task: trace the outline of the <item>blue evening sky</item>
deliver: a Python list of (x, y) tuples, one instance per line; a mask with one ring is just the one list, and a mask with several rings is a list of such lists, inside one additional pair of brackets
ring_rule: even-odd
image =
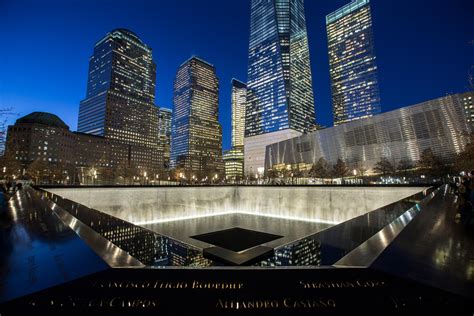
[[(152, 49), (157, 68), (156, 104), (172, 108), (173, 82), (177, 67), (192, 55), (197, 55), (215, 65), (220, 81), (220, 121), (223, 126), (224, 148), (230, 148), (230, 82), (233, 77), (246, 82), (250, 0), (101, 0), (0, 0), (0, 108), (10, 107), (22, 116), (34, 111), (47, 111), (58, 115), (76, 131), (79, 102), (85, 97), (89, 58), (97, 41), (113, 28), (127, 28), (138, 34)], [(372, 8), (382, 105), (383, 112), (448, 94), (467, 91), (468, 87), (468, 72), (474, 61), (474, 45), (468, 43), (474, 40), (474, 1), (466, 0), (397, 0), (372, 0)], [(317, 123), (331, 127), (332, 121), (325, 16), (350, 0), (306, 0), (306, 12), (316, 106)]]

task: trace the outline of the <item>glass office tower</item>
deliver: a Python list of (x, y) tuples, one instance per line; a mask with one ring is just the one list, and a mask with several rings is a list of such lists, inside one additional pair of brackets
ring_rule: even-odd
[(87, 90), (87, 98), (80, 103), (78, 126), (79, 132), (101, 136), (129, 145), (129, 150), (114, 152), (114, 164), (125, 164), (142, 170), (151, 172), (163, 167), (162, 149), (160, 145), (158, 131), (159, 109), (154, 105), (155, 93), (156, 66), (152, 58), (152, 50), (133, 32), (123, 29), (117, 29), (110, 32), (95, 45), (94, 52), (89, 61), (89, 70)]
[(159, 110), (159, 127), (158, 127), (161, 144), (163, 148), (164, 164), (165, 168), (168, 168), (170, 164), (170, 154), (171, 142), (172, 110), (170, 109), (161, 107)]
[(304, 133), (315, 125), (315, 115), (309, 52), (303, 0), (252, 0), (251, 7), (251, 18), (249, 52), (248, 79), (248, 88), (245, 136), (248, 137), (290, 128)]
[(331, 83), (334, 125), (337, 125), (357, 119), (373, 116), (381, 111), (376, 59), (374, 45), (371, 13), (369, 0), (355, 0), (326, 16)]
[(247, 90), (246, 84), (236, 79), (232, 79), (231, 86), (232, 84), (232, 92), (231, 96), (232, 102), (232, 148), (224, 153), (223, 157), (225, 168), (225, 176), (228, 181), (234, 181), (243, 179), (244, 173), (244, 145), (245, 123), (246, 100)]
[(243, 150), (244, 143), (245, 123), (246, 98), (247, 90), (247, 85), (237, 79), (233, 79), (231, 83), (232, 87), (232, 92), (231, 96), (232, 100), (232, 142), (231, 144), (233, 149), (237, 149), (239, 148)]
[(218, 121), (218, 99), (219, 85), (214, 66), (197, 57), (192, 57), (181, 65), (178, 69), (174, 84), (174, 106), (172, 120), (172, 134), (171, 165), (184, 171), (188, 180), (194, 177), (199, 181), (206, 178), (214, 178), (217, 173), (219, 179), (223, 174), (222, 151), (222, 128)]
[(265, 151), (266, 145), (296, 136), (314, 128), (315, 124), (315, 112), (305, 14), (304, 9), (304, 0), (251, 0), (251, 9), (249, 53), (247, 93), (247, 103), (245, 127), (245, 171), (246, 175), (253, 178), (263, 175)]

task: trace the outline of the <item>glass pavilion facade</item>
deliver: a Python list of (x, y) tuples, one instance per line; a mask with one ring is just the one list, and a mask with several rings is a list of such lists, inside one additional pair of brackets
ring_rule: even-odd
[(357, 119), (369, 117), (381, 111), (379, 90), (372, 24), (372, 20), (369, 0), (353, 0), (352, 2), (330, 14), (326, 18), (332, 95), (334, 126)]
[(458, 154), (464, 150), (469, 140), (469, 135), (471, 128), (466, 116), (463, 101), (465, 94), (455, 94), (375, 115), (371, 117), (324, 129), (267, 146), (266, 155), (265, 170), (278, 169), (290, 165), (307, 171), (323, 157), (331, 167), (336, 164), (338, 159), (344, 160), (351, 170), (366, 170), (368, 174), (372, 173), (375, 165), (382, 159), (388, 160), (395, 167), (403, 162), (413, 166), (418, 162), (423, 151), (430, 148), (436, 156), (449, 163), (453, 161)]

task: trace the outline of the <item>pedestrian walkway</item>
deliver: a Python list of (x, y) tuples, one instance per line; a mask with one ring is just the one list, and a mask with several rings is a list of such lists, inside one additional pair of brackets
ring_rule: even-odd
[(457, 204), (457, 196), (449, 192), (447, 185), (436, 195), (401, 233), (372, 264), (371, 268), (401, 277), (410, 279), (455, 293), (460, 295), (474, 297), (474, 233), (461, 223), (456, 223), (455, 219)]

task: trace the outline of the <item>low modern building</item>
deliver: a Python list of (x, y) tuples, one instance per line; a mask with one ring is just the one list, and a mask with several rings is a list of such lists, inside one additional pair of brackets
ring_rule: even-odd
[(238, 181), (244, 179), (244, 154), (243, 150), (239, 149), (231, 149), (224, 152), (223, 157), (225, 168), (225, 177), (227, 181)]
[(430, 147), (434, 154), (447, 162), (451, 161), (465, 148), (471, 128), (465, 116), (465, 110), (463, 102), (464, 94), (454, 94), (377, 115), (317, 131), (267, 146), (265, 164), (266, 171), (289, 166), (309, 167), (317, 162), (320, 158), (324, 158), (330, 165), (334, 165), (340, 158), (352, 169), (359, 169), (364, 168), (370, 174), (375, 164), (384, 158), (396, 166), (401, 160), (413, 163), (419, 160), (422, 152)]

